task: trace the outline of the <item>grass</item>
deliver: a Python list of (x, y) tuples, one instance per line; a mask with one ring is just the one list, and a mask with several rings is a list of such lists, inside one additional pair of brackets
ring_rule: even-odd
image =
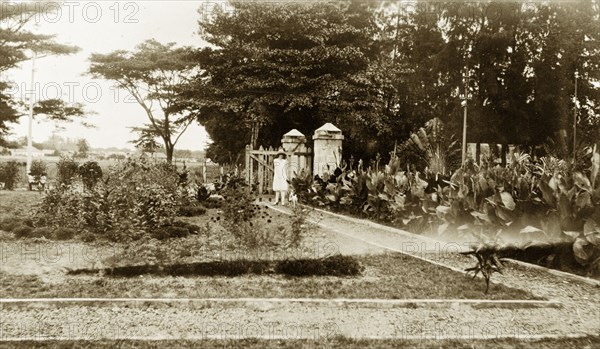
[(183, 349), (187, 348), (210, 349), (240, 348), (255, 349), (290, 348), (304, 349), (313, 348), (324, 348), (357, 349), (369, 348), (388, 349), (399, 348), (432, 349), (548, 349), (576, 348), (583, 349), (591, 349), (600, 347), (600, 336), (587, 336), (579, 338), (544, 339), (536, 340), (510, 339), (468, 340), (425, 340), (375, 339), (361, 340), (342, 337), (336, 337), (332, 339), (314, 340), (277, 340), (255, 339), (225, 340), (186, 340), (152, 341), (115, 340), (93, 341), (52, 341), (38, 342), (32, 341), (0, 343), (0, 349), (10, 348), (21, 349), (27, 348), (46, 349), (87, 349), (91, 348), (108, 349), (145, 349), (174, 348)]
[(34, 206), (40, 202), (42, 198), (42, 194), (39, 192), (34, 192), (12, 191), (0, 190), (0, 219), (9, 218), (26, 218), (32, 213)]
[(209, 298), (213, 297), (234, 298), (242, 297), (325, 298), (424, 299), (541, 299), (526, 291), (495, 284), (491, 285), (489, 294), (484, 294), (485, 282), (479, 279), (474, 280), (466, 275), (401, 254), (386, 254), (362, 256), (358, 257), (358, 262), (366, 268), (361, 277), (287, 277), (279, 275), (249, 275), (234, 277), (158, 277), (154, 276), (130, 278), (116, 278), (97, 275), (77, 276), (65, 276), (63, 280), (49, 284), (32, 275), (11, 275), (0, 272), (0, 297), (10, 298), (61, 297), (122, 297)]

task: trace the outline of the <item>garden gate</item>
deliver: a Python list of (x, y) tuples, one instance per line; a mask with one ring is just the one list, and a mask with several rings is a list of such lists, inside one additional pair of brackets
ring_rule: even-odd
[(298, 131), (294, 129), (284, 135), (282, 139), (282, 146), (276, 149), (272, 147), (264, 148), (261, 146), (256, 150), (252, 149), (251, 145), (246, 145), (245, 158), (245, 176), (247, 182), (256, 187), (258, 194), (268, 193), (272, 192), (272, 182), (274, 173), (273, 162), (279, 152), (285, 152), (288, 164), (287, 173), (287, 177), (290, 181), (300, 170), (305, 169), (311, 172), (312, 158), (312, 150), (306, 147), (306, 139), (304, 135)]

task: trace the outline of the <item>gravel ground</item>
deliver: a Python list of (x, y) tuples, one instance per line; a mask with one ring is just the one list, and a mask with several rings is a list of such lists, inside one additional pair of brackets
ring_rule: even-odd
[[(468, 308), (454, 309), (393, 309), (311, 307), (301, 304), (290, 304), (284, 308), (275, 307), (268, 303), (242, 308), (212, 307), (192, 310), (178, 307), (149, 305), (145, 308), (119, 306), (108, 304), (100, 306), (65, 306), (58, 308), (31, 307), (17, 308), (6, 306), (2, 307), (3, 319), (2, 338), (78, 339), (123, 338), (235, 338), (255, 337), (272, 339), (327, 338), (342, 335), (351, 338), (402, 338), (407, 339), (424, 338), (498, 338), (507, 337), (529, 339), (544, 335), (564, 335), (565, 322), (561, 320), (562, 309), (543, 309), (543, 316), (547, 316), (554, 321), (540, 321), (540, 309), (476, 309)], [(570, 335), (583, 335), (588, 333), (589, 328), (580, 324)]]
[[(494, 275), (493, 280), (514, 287), (528, 290), (536, 295), (561, 302), (563, 308), (501, 309), (454, 308), (446, 309), (414, 308), (389, 309), (345, 307), (311, 307), (301, 304), (291, 304), (283, 308), (267, 303), (253, 307), (233, 308), (214, 306), (201, 309), (149, 305), (145, 308), (121, 306), (110, 303), (96, 306), (67, 305), (60, 307), (31, 306), (17, 307), (1, 304), (1, 339), (55, 339), (176, 338), (214, 338), (218, 339), (256, 337), (272, 339), (325, 338), (342, 335), (352, 338), (402, 338), (406, 339), (445, 338), (498, 338), (505, 337), (528, 339), (551, 336), (576, 336), (600, 333), (600, 288), (564, 279), (542, 271), (509, 265), (504, 275)], [(414, 235), (395, 233), (389, 229), (377, 228), (370, 224), (353, 222), (333, 216), (315, 214), (311, 217), (319, 221), (322, 230), (343, 254), (358, 254), (380, 252), (390, 249), (397, 250), (460, 270), (473, 265), (473, 260), (452, 253), (469, 245), (462, 242), (437, 242)]]

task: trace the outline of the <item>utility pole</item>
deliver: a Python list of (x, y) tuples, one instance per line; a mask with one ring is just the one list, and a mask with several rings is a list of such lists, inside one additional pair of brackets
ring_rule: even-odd
[(31, 84), (32, 94), (30, 94), (29, 103), (28, 128), (28, 136), (27, 140), (28, 144), (27, 147), (27, 160), (26, 171), (28, 175), (31, 169), (32, 159), (32, 134), (33, 114), (33, 110), (35, 95), (35, 85), (34, 87), (35, 82), (34, 78), (35, 72), (35, 61), (37, 55), (35, 51), (33, 52), (32, 61)]
[(573, 163), (575, 163), (576, 157), (576, 144), (577, 112), (577, 87), (578, 73), (576, 70), (574, 76), (575, 81), (574, 90), (574, 98), (573, 119)]
[(464, 108), (463, 121), (462, 150), (462, 164), (464, 164), (466, 160), (467, 150), (467, 120), (468, 100), (472, 99), (472, 95), (469, 91), (470, 72), (467, 65), (462, 75), (464, 86), (464, 94), (461, 94), (460, 97), (462, 100), (461, 104)]

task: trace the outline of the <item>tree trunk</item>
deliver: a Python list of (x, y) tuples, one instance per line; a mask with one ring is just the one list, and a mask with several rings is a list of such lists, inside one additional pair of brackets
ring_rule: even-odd
[(476, 163), (478, 164), (480, 163), (481, 151), (481, 143), (477, 142), (476, 145), (476, 155), (475, 153)]
[(165, 149), (167, 161), (170, 165), (172, 162), (172, 161), (174, 150), (174, 146), (171, 144), (167, 142), (165, 142)]
[(508, 144), (504, 143), (501, 146), (501, 165), (502, 167), (506, 167), (507, 163), (507, 152)]

